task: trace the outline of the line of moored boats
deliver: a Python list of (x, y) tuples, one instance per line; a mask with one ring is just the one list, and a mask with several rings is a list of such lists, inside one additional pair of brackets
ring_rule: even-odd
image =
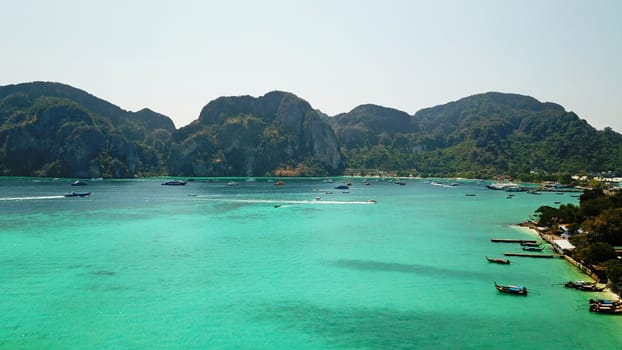
[[(615, 314), (622, 315), (622, 300), (590, 299), (589, 311), (598, 313)], [(563, 283), (564, 287), (587, 292), (600, 292), (604, 291), (605, 287), (601, 286), (594, 282), (584, 281), (567, 281), (569, 282)], [(495, 280), (494, 285), (497, 290), (502, 293), (524, 296), (528, 295), (528, 289), (522, 285), (506, 285), (498, 284)], [(543, 248), (540, 243), (530, 240), (517, 240), (493, 239), (492, 242), (519, 243), (524, 250), (537, 251), (541, 251)], [(485, 256), (486, 260), (491, 263), (506, 265), (511, 263), (509, 259), (501, 258), (496, 258)]]

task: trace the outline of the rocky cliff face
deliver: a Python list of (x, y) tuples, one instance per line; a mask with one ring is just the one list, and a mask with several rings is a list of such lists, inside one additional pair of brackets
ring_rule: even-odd
[(30, 83), (0, 87), (0, 175), (11, 175), (71, 177), (107, 177), (122, 178), (161, 173), (165, 170), (164, 155), (168, 154), (171, 134), (175, 127), (169, 118), (146, 109), (136, 113), (128, 112), (75, 88), (55, 83)]
[(244, 175), (249, 176), (262, 176), (267, 174), (312, 175), (338, 174), (343, 168), (343, 161), (335, 134), (328, 123), (305, 101), (290, 93), (275, 91), (258, 98), (248, 96), (232, 97), (223, 97), (211, 102), (203, 108), (198, 120), (176, 133), (170, 161), (170, 173), (185, 176), (205, 176), (209, 175), (226, 176)]

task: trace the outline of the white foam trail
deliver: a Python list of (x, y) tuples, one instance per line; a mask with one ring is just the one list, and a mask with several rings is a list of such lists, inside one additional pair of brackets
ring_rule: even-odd
[(453, 186), (449, 185), (433, 182), (429, 184), (432, 184), (430, 185), (437, 186), (447, 188), (452, 188), (456, 186)]
[(57, 199), (64, 198), (64, 196), (62, 195), (58, 195), (56, 196), (46, 196), (26, 197), (10, 197), (0, 198), (0, 201), (13, 201), (32, 200), (53, 199)]
[(201, 198), (201, 200), (214, 201), (224, 202), (239, 203), (257, 203), (280, 204), (303, 204), (326, 205), (356, 205), (371, 204), (375, 204), (375, 201), (335, 201), (313, 200), (271, 200), (249, 199), (240, 199), (208, 198)]

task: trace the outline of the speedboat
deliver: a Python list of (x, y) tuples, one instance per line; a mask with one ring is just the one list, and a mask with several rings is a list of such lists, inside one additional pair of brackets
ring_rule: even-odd
[(73, 192), (63, 195), (66, 197), (85, 197), (90, 195), (90, 192), (79, 192), (71, 191)]
[(75, 181), (70, 185), (73, 186), (86, 186), (89, 184), (85, 182), (80, 180), (77, 180)]

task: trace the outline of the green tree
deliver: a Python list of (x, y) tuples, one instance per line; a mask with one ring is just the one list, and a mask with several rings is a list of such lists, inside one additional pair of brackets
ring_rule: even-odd
[(610, 198), (606, 197), (597, 197), (592, 199), (582, 200), (580, 206), (581, 210), (581, 215), (585, 217), (594, 217), (598, 215), (605, 210), (610, 209), (614, 207), (614, 202)]
[(612, 245), (622, 245), (622, 209), (618, 208), (611, 208), (605, 210), (592, 219), (586, 221), (584, 225), (592, 235), (596, 235), (598, 240), (606, 242)]
[(558, 223), (559, 209), (548, 206), (541, 206), (534, 212), (539, 216), (538, 225), (541, 226), (550, 226)]
[(576, 256), (586, 264), (591, 265), (598, 264), (611, 259), (615, 258), (616, 256), (613, 246), (605, 242), (595, 242), (593, 243), (587, 243), (587, 245), (581, 247), (577, 247), (575, 251)]
[(608, 278), (612, 285), (613, 292), (619, 293), (619, 287), (622, 283), (622, 261), (616, 258), (617, 259), (613, 259), (607, 260), (604, 264), (606, 273)]

